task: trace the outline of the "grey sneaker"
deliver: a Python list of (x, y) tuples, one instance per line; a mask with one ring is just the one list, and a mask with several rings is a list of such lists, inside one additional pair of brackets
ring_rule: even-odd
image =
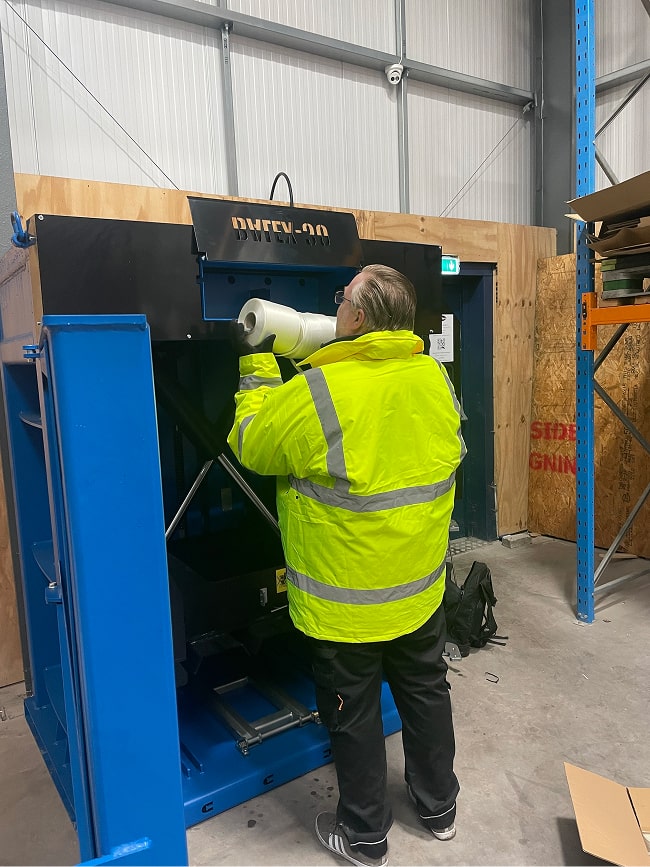
[[(450, 840), (455, 836), (456, 832), (455, 824), (454, 820), (455, 816), (455, 803), (450, 809), (439, 815), (423, 815), (420, 810), (417, 800), (410, 786), (407, 783), (407, 789), (409, 797), (418, 810), (419, 817), (423, 823), (432, 834), (433, 836), (442, 841)], [(451, 824), (444, 826), (445, 819), (449, 815), (452, 819)]]
[[(385, 867), (388, 863), (386, 851), (386, 838), (375, 844), (351, 844), (341, 826), (337, 825), (335, 813), (324, 812), (317, 815), (315, 825), (316, 834), (321, 843), (328, 849), (351, 863), (360, 867)], [(384, 854), (377, 858), (373, 858), (360, 851), (360, 847), (366, 849), (373, 846), (377, 846), (379, 850), (384, 849)]]

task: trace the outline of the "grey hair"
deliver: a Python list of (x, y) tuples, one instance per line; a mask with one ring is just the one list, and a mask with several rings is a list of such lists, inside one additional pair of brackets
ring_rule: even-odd
[(376, 264), (365, 266), (360, 273), (365, 277), (351, 289), (350, 300), (354, 306), (363, 310), (365, 314), (367, 331), (384, 331), (413, 330), (417, 299), (415, 289), (411, 281), (397, 270), (384, 265)]

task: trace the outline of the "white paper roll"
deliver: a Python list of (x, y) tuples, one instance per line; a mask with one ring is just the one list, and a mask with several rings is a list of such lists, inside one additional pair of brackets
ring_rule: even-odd
[(276, 354), (295, 359), (303, 359), (319, 348), (322, 344), (335, 338), (336, 318), (320, 314), (298, 312), (292, 308), (262, 299), (252, 298), (243, 306), (237, 320), (243, 324), (247, 341), (252, 346), (258, 345), (271, 334), (277, 335), (272, 349)]

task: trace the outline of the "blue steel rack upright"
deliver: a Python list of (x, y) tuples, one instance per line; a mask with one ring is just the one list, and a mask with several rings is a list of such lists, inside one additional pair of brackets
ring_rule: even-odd
[[(593, 269), (586, 237), (587, 225), (583, 222), (577, 222), (576, 279), (577, 334), (576, 349), (576, 511), (577, 565), (577, 618), (591, 623), (594, 619), (593, 577), (594, 573), (594, 400), (593, 387), (594, 365), (593, 351), (582, 349), (582, 295), (593, 290)], [(575, 86), (576, 136), (576, 197), (586, 196), (595, 190), (595, 30), (594, 0), (575, 0), (576, 77)]]
[[(650, 454), (650, 444), (595, 379), (595, 373), (624, 332), (631, 323), (650, 322), (650, 305), (598, 308), (594, 288), (594, 268), (591, 251), (587, 244), (587, 223), (578, 220), (576, 258), (576, 516), (577, 562), (577, 618), (589, 624), (595, 620), (594, 599), (596, 594), (630, 579), (647, 574), (650, 570), (646, 569), (610, 580), (597, 587), (598, 582), (634, 519), (650, 494), (650, 484), (648, 484), (612, 542), (597, 569), (594, 568), (595, 491), (594, 394), (598, 395), (646, 451)], [(576, 74), (575, 118), (576, 122), (576, 197), (581, 198), (594, 192), (596, 155), (595, 136), (595, 27), (594, 0), (575, 0)], [(594, 361), (594, 353), (597, 348), (597, 325), (616, 324), (620, 326)]]

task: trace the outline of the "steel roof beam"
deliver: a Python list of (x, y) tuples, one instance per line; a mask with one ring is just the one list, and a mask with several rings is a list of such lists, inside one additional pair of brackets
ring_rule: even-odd
[(525, 105), (533, 100), (534, 94), (530, 91), (445, 69), (385, 52), (308, 32), (281, 24), (264, 20), (194, 0), (102, 0), (110, 5), (116, 5), (200, 26), (221, 30), (224, 24), (231, 24), (231, 36), (239, 36), (357, 66), (382, 71), (389, 63), (402, 62), (410, 79), (503, 102)]
[(633, 65), (596, 78), (596, 94), (600, 95), (605, 92), (621, 85), (641, 78), (650, 72), (650, 60), (646, 60)]

